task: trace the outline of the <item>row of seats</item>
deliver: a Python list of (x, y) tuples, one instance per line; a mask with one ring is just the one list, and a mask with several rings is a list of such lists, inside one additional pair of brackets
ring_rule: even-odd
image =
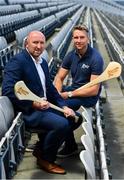
[(16, 39), (15, 35), (14, 31), (15, 31), (26, 26), (39, 20), (40, 18), (41, 20), (41, 16), (40, 15), (36, 15), (34, 16), (26, 17), (17, 21), (10, 22), (5, 24), (1, 24), (0, 27), (0, 36), (4, 36), (6, 39), (8, 44), (11, 43), (16, 40), (15, 37)]
[[(106, 149), (105, 136), (103, 130), (103, 122), (102, 124), (103, 115), (101, 111), (102, 107), (100, 104), (100, 100), (99, 100), (96, 105), (94, 110), (93, 108), (87, 109), (82, 106), (82, 116), (83, 116), (85, 120), (82, 124), (82, 127), (84, 131), (84, 133), (81, 137), (81, 141), (84, 147), (84, 148), (80, 153), (80, 158), (84, 166), (85, 170), (85, 178), (88, 179), (103, 179), (107, 180), (111, 179), (112, 176), (111, 175), (108, 171), (108, 165), (110, 165), (110, 160), (108, 156), (106, 154)], [(92, 112), (95, 112), (95, 116), (93, 116)]]
[(46, 14), (46, 9), (45, 11), (40, 9), (39, 12), (36, 10), (29, 11), (23, 12), (18, 13), (9, 15), (1, 16), (0, 19), (0, 36), (5, 36), (7, 39), (8, 43), (12, 42), (13, 40), (13, 38), (12, 37), (8, 38), (11, 40), (9, 42), (7, 36), (9, 36), (10, 33), (14, 33), (14, 31), (15, 31), (24, 27), (25, 27), (30, 24), (37, 22), (45, 17), (49, 16), (53, 14), (55, 15), (54, 20), (56, 17), (56, 22), (57, 20), (60, 25), (60, 21), (62, 23), (70, 16), (76, 11), (79, 6), (73, 7), (75, 6), (70, 7), (70, 5), (67, 5), (67, 9), (62, 11), (61, 14), (59, 11), (57, 14), (58, 9), (55, 10), (53, 6), (52, 10), (51, 8), (47, 9), (47, 16), (45, 16)]
[(103, 21), (102, 20), (101, 18), (95, 10), (96, 17), (97, 15), (98, 20), (102, 27), (105, 33), (113, 48), (115, 50), (119, 57), (121, 62), (123, 63), (124, 56), (122, 50), (121, 46), (117, 43), (115, 38), (114, 37), (110, 32), (110, 31)]
[(62, 28), (61, 30), (51, 41), (48, 48), (51, 48), (52, 50), (52, 55), (53, 57), (57, 57), (59, 59), (63, 59), (64, 56), (69, 45), (71, 40), (71, 35), (72, 29), (77, 23), (78, 25), (79, 20), (84, 9), (84, 7), (83, 7), (79, 9)]
[(4, 5), (0, 6), (0, 14), (1, 16), (6, 15), (13, 14), (14, 13), (18, 13), (22, 11), (23, 11), (23, 10), (20, 4), (16, 4), (18, 5), (11, 5), (7, 6), (9, 5)]
[(45, 8), (49, 9), (51, 7), (52, 9), (52, 7), (56, 8), (56, 12), (61, 10), (77, 5), (74, 3), (67, 3), (63, 2), (59, 3), (60, 2), (56, 3), (52, 3), (52, 4), (48, 2), (46, 4), (45, 2), (29, 3), (26, 2), (26, 3), (22, 5), (21, 3), (8, 5), (3, 5), (3, 3), (1, 7), (0, 5), (0, 14), (1, 16), (6, 15), (12, 14), (15, 13), (24, 12), (33, 10), (37, 10), (39, 11), (41, 9)]
[(101, 13), (103, 14), (107, 17), (106, 18), (110, 20), (112, 24), (114, 24), (116, 27), (117, 29), (119, 26), (120, 31), (124, 33), (124, 30), (123, 26), (124, 24), (122, 20), (124, 18), (122, 16), (118, 16), (113, 14), (114, 15), (112, 15), (108, 13), (104, 14), (105, 13)]
[[(0, 3), (2, 5), (7, 4), (11, 5), (16, 4), (22, 4), (29, 3), (27, 4), (34, 3), (40, 2), (39, 3), (41, 2), (46, 3), (50, 2), (48, 3), (56, 3), (54, 2), (56, 1), (51, 0), (47, 1), (48, 0), (17, 0), (19, 1), (15, 0), (1, 0)], [(61, 1), (58, 2), (61, 3)], [(57, 3), (57, 0), (56, 2)]]
[(28, 4), (24, 4), (24, 6), (23, 6), (25, 11), (29, 10), (28, 11), (30, 10), (37, 9), (37, 10), (45, 8), (49, 9), (50, 6), (51, 8), (54, 7), (56, 8), (56, 11), (59, 11), (70, 7), (75, 5), (75, 3), (71, 3), (67, 4), (63, 2), (64, 3), (58, 4), (60, 3), (56, 3), (52, 4), (54, 3), (50, 4), (52, 3), (46, 3), (48, 4), (41, 2), (43, 3), (37, 3), (33, 4), (33, 3)]
[[(28, 3), (28, 4), (34, 3), (35, 5), (36, 3), (45, 3), (48, 4), (49, 6), (57, 5), (57, 4), (63, 4), (63, 1), (57, 1), (57, 0), (18, 0), (18, 1), (17, 0), (7, 0), (8, 1), (8, 4), (25, 4), (25, 3)], [(64, 2), (66, 4), (68, 1), (66, 1)], [(5, 0), (6, 1), (6, 0)]]
[[(71, 16), (79, 7), (79, 5), (76, 5), (78, 6), (67, 8), (67, 9), (60, 12), (58, 12), (53, 15), (51, 15), (43, 19), (42, 20), (41, 14), (36, 11), (37, 10), (31, 11), (33, 13), (27, 12), (18, 14), (10, 15), (10, 16), (13, 20), (12, 19), (12, 23), (10, 19), (9, 18), (9, 22), (5, 24), (1, 24), (0, 29), (0, 35), (5, 37), (7, 41), (7, 43), (11, 43), (12, 41), (16, 40), (16, 38), (15, 34), (19, 32), (19, 35), (21, 31), (26, 31), (25, 33), (23, 32), (23, 35), (21, 39), (24, 39), (24, 38), (30, 30), (37, 29), (42, 30), (45, 34), (47, 38), (49, 37), (56, 27), (60, 27), (66, 20), (67, 22), (67, 18)], [(2, 22), (3, 20), (6, 22), (3, 17), (1, 20)], [(21, 16), (21, 15), (25, 16), (24, 18), (22, 17)], [(29, 30), (29, 31), (27, 30), (28, 28)], [(18, 42), (19, 44), (21, 43), (19, 42)], [(8, 16), (3, 16), (6, 17)], [(29, 15), (30, 13), (30, 17)], [(22, 44), (22, 40), (21, 41)]]
[(101, 16), (107, 26), (108, 27), (109, 27), (111, 32), (115, 39), (117, 43), (121, 46), (122, 50), (124, 50), (124, 34), (123, 30), (121, 31), (119, 26), (119, 29), (116, 22), (114, 22), (114, 23), (109, 20), (108, 17), (107, 17), (102, 13), (100, 13)]
[(84, 108), (82, 105), (81, 109), (82, 107), (82, 115), (84, 118), (84, 123), (83, 121), (82, 126), (84, 133), (81, 137), (81, 141), (83, 146), (84, 146), (84, 148), (80, 153), (80, 158), (84, 166), (85, 170), (85, 179), (96, 179), (96, 171), (95, 167), (96, 163), (96, 147), (95, 142), (96, 138), (93, 130), (93, 108)]
[[(62, 11), (61, 14), (59, 12), (54, 15), (49, 16), (32, 24), (33, 25), (29, 25), (16, 31), (15, 31), (17, 43), (20, 45), (22, 45), (23, 40), (31, 30), (36, 30), (34, 29), (41, 30), (45, 35), (47, 39), (55, 30), (55, 28), (57, 28), (61, 26), (62, 26), (62, 24), (66, 21), (67, 21), (68, 16), (70, 16), (70, 14), (67, 8), (67, 10)], [(78, 8), (76, 5), (75, 10)], [(71, 12), (71, 14), (73, 13), (75, 12)]]
[(112, 179), (112, 176), (110, 172), (109, 174), (108, 167), (110, 164), (110, 159), (107, 154), (107, 144), (105, 143), (105, 139), (106, 137), (104, 132), (103, 129), (105, 129), (105, 125), (103, 117), (102, 107), (101, 105), (102, 101), (98, 101), (96, 105), (96, 127), (98, 139), (99, 140), (98, 142), (98, 146), (100, 158), (100, 168), (101, 166), (100, 172), (100, 176), (102, 179), (106, 179), (107, 180)]
[(9, 97), (3, 96), (1, 96), (0, 99), (0, 141), (0, 179), (11, 179), (17, 169), (17, 167), (23, 156), (25, 144), (24, 146), (24, 134), (25, 132), (24, 127), (24, 123), (22, 119), (22, 113), (18, 113), (17, 115), (14, 114), (14, 110), (12, 104), (8, 98)]
[(0, 19), (0, 24), (5, 24), (6, 22), (6, 24), (10, 22), (20, 21), (21, 20), (25, 18), (28, 18), (29, 17), (38, 15), (38, 11), (36, 10), (32, 10), (34, 11), (29, 11), (18, 13), (13, 14), (9, 15), (1, 16)]

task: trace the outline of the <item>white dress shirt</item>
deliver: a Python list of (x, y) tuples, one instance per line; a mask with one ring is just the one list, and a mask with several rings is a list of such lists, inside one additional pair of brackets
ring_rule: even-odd
[(44, 94), (45, 99), (46, 97), (46, 81), (44, 72), (41, 66), (42, 61), (43, 61), (41, 57), (39, 57), (39, 61), (37, 61), (31, 56), (37, 70), (38, 74), (40, 78), (41, 83), (43, 88)]

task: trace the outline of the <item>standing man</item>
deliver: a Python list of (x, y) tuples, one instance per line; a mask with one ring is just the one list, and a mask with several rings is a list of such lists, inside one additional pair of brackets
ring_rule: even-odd
[[(72, 38), (74, 45), (74, 49), (66, 55), (67, 56), (63, 59), (62, 64), (55, 78), (54, 83), (54, 84), (58, 91), (65, 100), (69, 107), (75, 110), (79, 109), (81, 105), (87, 107), (91, 107), (95, 105), (99, 97), (101, 90), (101, 85), (99, 84), (92, 87), (81, 90), (76, 89), (84, 85), (94, 79), (98, 77), (103, 71), (103, 60), (100, 54), (96, 49), (91, 47), (89, 44), (89, 39), (88, 30), (86, 26), (84, 25), (78, 25), (80, 26), (75, 26), (72, 33)], [(69, 137), (66, 141), (64, 149), (63, 150), (59, 152), (59, 156), (63, 157), (67, 155), (71, 154), (72, 149), (71, 151), (70, 147), (76, 147), (72, 150), (75, 151), (77, 148), (74, 138), (73, 132), (72, 131), (72, 135), (68, 136)], [(63, 86), (63, 82), (65, 78), (70, 72), (72, 79), (72, 84), (69, 86), (65, 88)]]
[[(68, 134), (73, 128), (78, 127), (78, 123), (76, 124), (72, 119), (75, 114), (73, 110), (67, 107), (65, 100), (61, 97), (52, 83), (49, 76), (49, 72), (47, 62), (40, 56), (43, 51), (45, 47), (45, 36), (39, 31), (33, 31), (29, 33), (25, 42), (25, 49), (21, 52), (13, 57), (8, 63), (5, 68), (3, 81), (2, 86), (2, 95), (8, 96), (10, 100), (11, 100), (16, 111), (21, 111), (23, 114), (23, 116), (26, 126), (40, 128), (46, 130), (44, 138), (39, 139), (39, 142), (34, 150), (33, 154), (37, 159), (37, 163), (41, 168), (50, 173), (65, 174), (65, 170), (60, 166), (55, 163), (57, 151), (66, 138)], [(26, 101), (17, 99), (14, 92), (14, 86), (16, 82), (22, 80), (23, 80), (27, 86), (32, 92), (41, 97), (47, 98), (41, 102), (34, 102), (26, 100)], [(54, 110), (49, 107), (49, 102), (53, 103), (59, 106), (64, 109), (64, 114), (60, 115), (57, 111)], [(71, 115), (71, 119), (69, 118)]]

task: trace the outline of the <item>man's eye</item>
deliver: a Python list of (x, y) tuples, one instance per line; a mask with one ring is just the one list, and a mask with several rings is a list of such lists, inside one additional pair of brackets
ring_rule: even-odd
[(85, 37), (81, 36), (79, 37), (74, 37), (74, 39), (83, 39)]
[(78, 37), (74, 37), (74, 39), (78, 39)]

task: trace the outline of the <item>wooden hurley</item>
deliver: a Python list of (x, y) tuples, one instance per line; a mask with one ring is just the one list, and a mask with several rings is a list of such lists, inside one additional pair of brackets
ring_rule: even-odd
[(78, 90), (91, 87), (102, 82), (115, 78), (119, 77), (121, 73), (122, 69), (121, 65), (119, 63), (115, 62), (110, 62), (107, 67), (101, 75), (100, 75), (95, 79), (84, 85), (77, 89)]
[[(40, 102), (46, 99), (44, 97), (42, 98), (36, 95), (32, 92), (31, 92), (24, 82), (25, 81), (19, 81), (15, 84), (14, 89), (16, 97), (20, 100), (29, 100), (33, 101)], [(64, 113), (64, 110), (61, 108), (51, 103), (49, 103), (50, 107), (63, 113)], [(78, 121), (78, 118), (80, 117), (76, 116), (75, 117), (75, 121)]]

